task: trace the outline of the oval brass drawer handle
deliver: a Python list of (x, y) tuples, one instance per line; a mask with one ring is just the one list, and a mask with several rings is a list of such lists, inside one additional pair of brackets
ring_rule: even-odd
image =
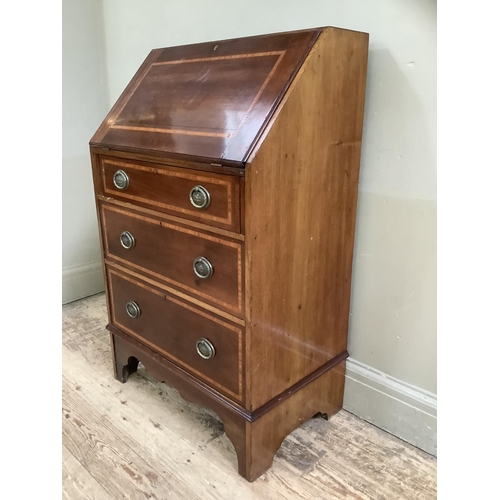
[(128, 231), (125, 231), (121, 233), (120, 238), (120, 242), (123, 248), (128, 249), (132, 249), (135, 245), (135, 239), (133, 235)]
[(135, 301), (128, 301), (126, 305), (126, 311), (128, 315), (132, 318), (137, 318), (141, 315), (141, 311), (138, 305)]
[(213, 267), (209, 261), (204, 257), (197, 257), (194, 261), (193, 265), (193, 269), (195, 274), (198, 278), (205, 279), (210, 278), (213, 274)]
[(120, 190), (126, 190), (129, 186), (129, 178), (127, 174), (122, 170), (117, 170), (113, 176), (113, 182), (116, 188)]
[(196, 349), (199, 356), (206, 360), (211, 359), (215, 356), (216, 353), (213, 344), (208, 340), (204, 338), (199, 338), (196, 343)]
[(207, 189), (200, 185), (195, 185), (191, 190), (189, 196), (191, 204), (195, 207), (199, 209), (203, 209), (207, 208), (210, 204), (210, 195)]

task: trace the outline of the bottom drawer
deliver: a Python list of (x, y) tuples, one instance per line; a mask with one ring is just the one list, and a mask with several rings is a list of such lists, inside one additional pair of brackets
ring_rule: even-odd
[(109, 266), (107, 270), (112, 324), (141, 341), (215, 388), (237, 400), (242, 401), (242, 327), (231, 323), (209, 312), (198, 308), (173, 295), (155, 288)]

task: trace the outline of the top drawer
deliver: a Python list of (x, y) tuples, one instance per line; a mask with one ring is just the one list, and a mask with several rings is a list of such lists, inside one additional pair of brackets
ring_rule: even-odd
[(100, 173), (104, 195), (130, 202), (164, 212), (240, 233), (239, 178), (235, 176), (214, 174), (126, 159), (100, 156)]

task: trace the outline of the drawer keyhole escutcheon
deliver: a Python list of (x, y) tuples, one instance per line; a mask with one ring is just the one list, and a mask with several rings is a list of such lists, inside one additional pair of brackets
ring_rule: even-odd
[(197, 257), (194, 261), (193, 265), (193, 269), (195, 274), (198, 278), (205, 279), (210, 278), (213, 274), (213, 267), (209, 261), (204, 257)]
[(211, 359), (215, 356), (215, 349), (212, 343), (208, 340), (204, 338), (199, 338), (196, 343), (196, 349), (199, 356), (206, 360)]
[(128, 301), (126, 305), (126, 311), (128, 315), (132, 318), (137, 318), (141, 315), (141, 311), (138, 305), (135, 301)]
[(191, 204), (195, 207), (199, 209), (203, 209), (207, 208), (210, 204), (210, 195), (207, 189), (200, 185), (195, 185), (191, 190), (189, 196)]
[(132, 249), (135, 245), (135, 239), (132, 234), (128, 231), (125, 231), (121, 233), (120, 238), (120, 242), (123, 248), (128, 249)]
[(113, 176), (113, 182), (116, 188), (123, 191), (127, 189), (129, 186), (129, 178), (127, 174), (122, 170), (117, 170)]

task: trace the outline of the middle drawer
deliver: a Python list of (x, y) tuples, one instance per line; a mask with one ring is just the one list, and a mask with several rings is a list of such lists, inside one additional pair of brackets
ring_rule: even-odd
[(243, 300), (242, 251), (242, 243), (179, 225), (174, 222), (145, 215), (103, 203), (101, 209), (103, 228), (103, 240), (106, 257), (148, 275), (157, 280), (163, 281), (193, 296), (242, 317)]

